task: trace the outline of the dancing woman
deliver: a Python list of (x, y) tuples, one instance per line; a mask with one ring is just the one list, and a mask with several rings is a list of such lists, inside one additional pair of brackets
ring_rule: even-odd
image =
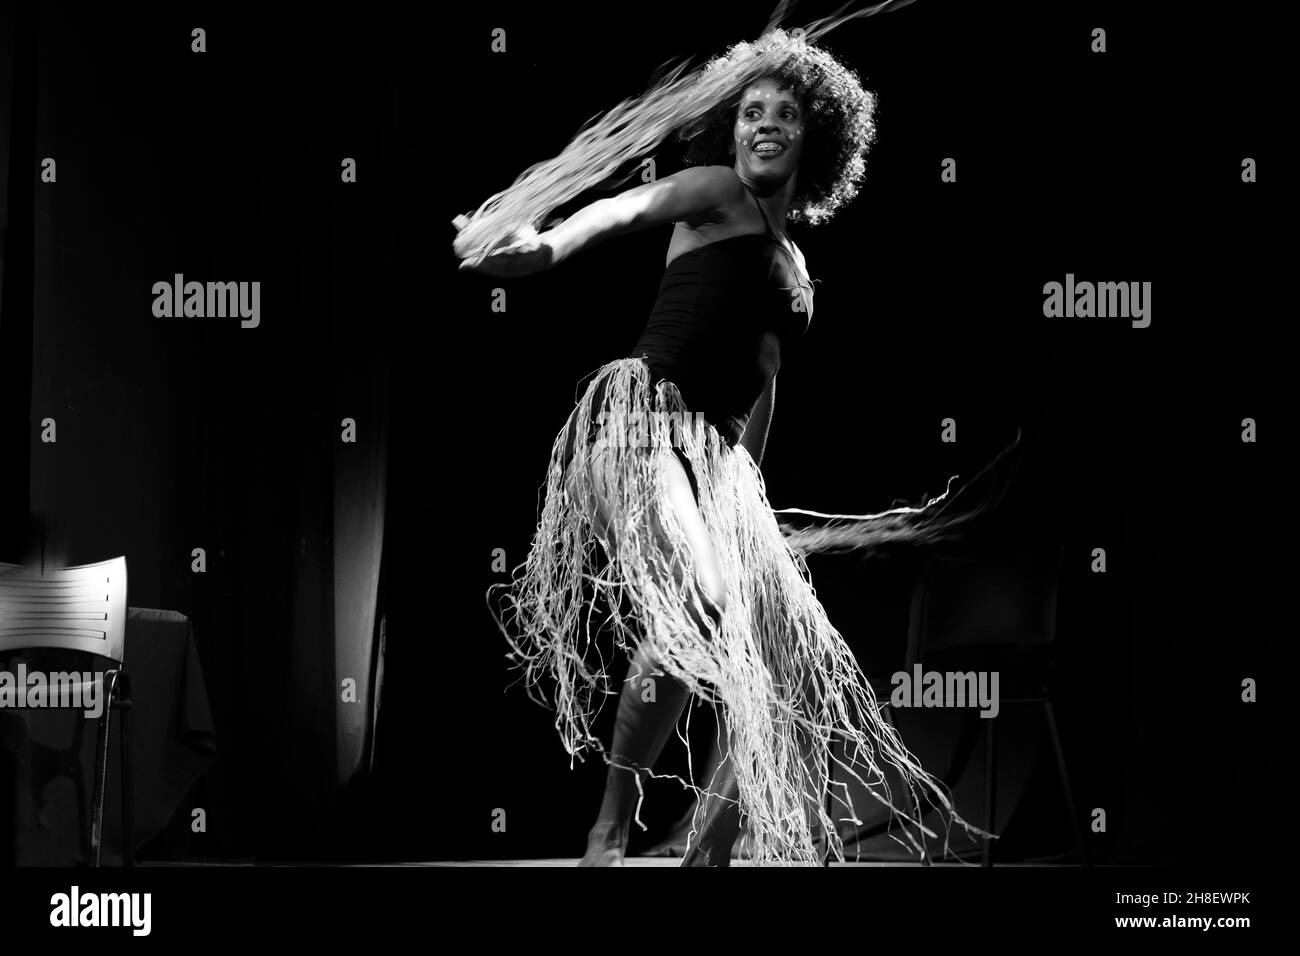
[[(881, 714), (867, 681), (815, 595), (800, 548), (791, 545), (767, 500), (760, 468), (779, 373), (813, 316), (813, 283), (787, 225), (824, 223), (856, 196), (874, 133), (874, 99), (852, 71), (811, 41), (831, 27), (824, 20), (795, 35), (771, 27), (754, 43), (740, 43), (682, 80), (680, 70), (639, 103), (590, 127), (550, 167), (534, 167), (513, 189), (457, 223), (462, 266), (496, 278), (527, 275), (561, 265), (589, 246), (638, 229), (673, 225), (657, 302), (631, 354), (598, 368), (553, 444), (541, 517), (527, 560), (489, 594), (494, 613), (530, 688), (546, 687), (568, 752), (601, 751), (609, 765), (604, 796), (582, 863), (620, 866), (646, 779), (692, 697), (714, 708), (726, 755), (709, 779), (682, 781), (696, 792), (699, 810), (683, 865), (727, 865), (741, 821), (747, 822), (754, 862), (813, 863), (843, 850), (825, 800), (833, 761), (890, 809), (908, 842), (922, 853), (922, 802), (978, 835), (954, 810), (942, 784), (923, 769)], [(689, 143), (686, 170), (590, 204), (551, 230), (539, 234), (532, 225), (589, 181), (571, 172), (633, 156), (667, 129)], [(950, 518), (932, 505), (865, 517), (850, 528), (853, 546), (941, 537)], [(610, 688), (600, 637), (606, 630), (631, 661), (622, 692)], [(620, 696), (612, 745), (606, 749), (590, 728), (602, 698)], [(643, 120), (652, 130), (621, 154), (607, 144), (638, 134), (629, 118)], [(900, 774), (906, 790), (890, 794), (885, 770)], [(855, 819), (842, 782), (841, 806)]]

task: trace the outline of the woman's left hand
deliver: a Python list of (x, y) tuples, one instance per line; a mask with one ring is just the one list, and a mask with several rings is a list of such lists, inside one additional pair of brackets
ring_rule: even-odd
[(552, 263), (553, 250), (549, 243), (529, 225), (521, 229), (504, 239), (476, 265), (471, 265), (468, 259), (462, 261), (458, 269), (477, 272), (498, 278), (512, 278), (540, 273), (549, 269)]

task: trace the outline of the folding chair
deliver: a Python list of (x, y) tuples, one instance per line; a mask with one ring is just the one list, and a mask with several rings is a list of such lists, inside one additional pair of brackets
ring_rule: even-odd
[[(1000, 679), (999, 704), (1037, 704), (1043, 707), (1081, 864), (1090, 865), (1048, 686), (1054, 660), (1057, 596), (1062, 548), (1046, 552), (995, 560), (933, 555), (928, 558), (914, 588), (907, 660), (908, 671), (919, 663), (923, 670), (999, 670)], [(984, 830), (994, 832), (997, 769), (997, 719), (979, 718), (986, 725), (985, 746), (986, 768)], [(982, 866), (992, 866), (992, 840), (983, 839)], [(947, 669), (935, 662), (936, 657), (947, 660)]]
[[(48, 570), (0, 563), (0, 653), (31, 649), (67, 649), (106, 658), (112, 666), (89, 683), (78, 680), (60, 687), (84, 695), (91, 683), (98, 684), (104, 709), (98, 720), (94, 791), (89, 852), (90, 865), (98, 867), (101, 861), (104, 799), (107, 781), (109, 734), (113, 710), (120, 715), (123, 852), (124, 866), (132, 866), (133, 805), (130, 722), (131, 702), (129, 681), (123, 668), (127, 606), (127, 570), (125, 556), (94, 564)], [(80, 794), (84, 789), (80, 775), (80, 746), (85, 719), (79, 718), (70, 763)]]

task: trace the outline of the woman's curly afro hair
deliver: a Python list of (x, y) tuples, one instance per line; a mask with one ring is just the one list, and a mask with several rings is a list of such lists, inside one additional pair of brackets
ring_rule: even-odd
[[(786, 49), (789, 54), (763, 78), (776, 80), (780, 88), (791, 90), (803, 107), (805, 138), (798, 173), (797, 190), (788, 214), (790, 222), (814, 225), (828, 221), (839, 209), (855, 197), (865, 176), (865, 157), (875, 138), (875, 96), (862, 87), (856, 74), (826, 51), (782, 29), (774, 29), (755, 41), (737, 43), (705, 65), (705, 72), (727, 69), (736, 59), (748, 56), (757, 50)], [(687, 143), (683, 161), (687, 166), (734, 165), (734, 124), (745, 87), (741, 87), (698, 119), (677, 130), (677, 139)]]

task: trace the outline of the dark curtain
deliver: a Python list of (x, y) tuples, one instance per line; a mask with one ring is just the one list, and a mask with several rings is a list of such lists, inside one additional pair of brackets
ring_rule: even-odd
[[(162, 838), (159, 852), (198, 857), (310, 858), (330, 851), (319, 830), (362, 763), (368, 731), (387, 482), (387, 324), (393, 311), (384, 270), (391, 261), (392, 83), (380, 69), (321, 93), (336, 68), (329, 25), (274, 24), (250, 14), (155, 10), (133, 19), (108, 12), (32, 3), (2, 8), (0, 71), (8, 193), (0, 361), (3, 558), (17, 561), (29, 512), (42, 530), (39, 556), (50, 567), (128, 556), (131, 605), (182, 611), (193, 620), (213, 712), (220, 760), (190, 796), (211, 820), (207, 834), (192, 834), (183, 819)], [(261, 282), (261, 325), (243, 329), (238, 319), (154, 318), (151, 288), (179, 273), (188, 281)], [(191, 28), (207, 30), (209, 53), (191, 53)], [(344, 156), (358, 163), (357, 184), (339, 182)], [(40, 183), (40, 161), (57, 161), (57, 183)], [(39, 422), (56, 421), (57, 444), (41, 443)], [(341, 681), (355, 680), (357, 701), (343, 700)], [(342, 442), (343, 419), (355, 421), (355, 442)], [(364, 30), (349, 34), (354, 51), (368, 49)], [(193, 571), (194, 550), (202, 548), (207, 571)]]
[(32, 289), (32, 229), (34, 183), (31, 175), (14, 175), (15, 158), (25, 172), (27, 158), (32, 155), (35, 126), (35, 17), (33, 8), (7, 3), (0, 5), (0, 132), (0, 255), (0, 477), (0, 561), (20, 562), (29, 537), (29, 415), (31, 383)]

